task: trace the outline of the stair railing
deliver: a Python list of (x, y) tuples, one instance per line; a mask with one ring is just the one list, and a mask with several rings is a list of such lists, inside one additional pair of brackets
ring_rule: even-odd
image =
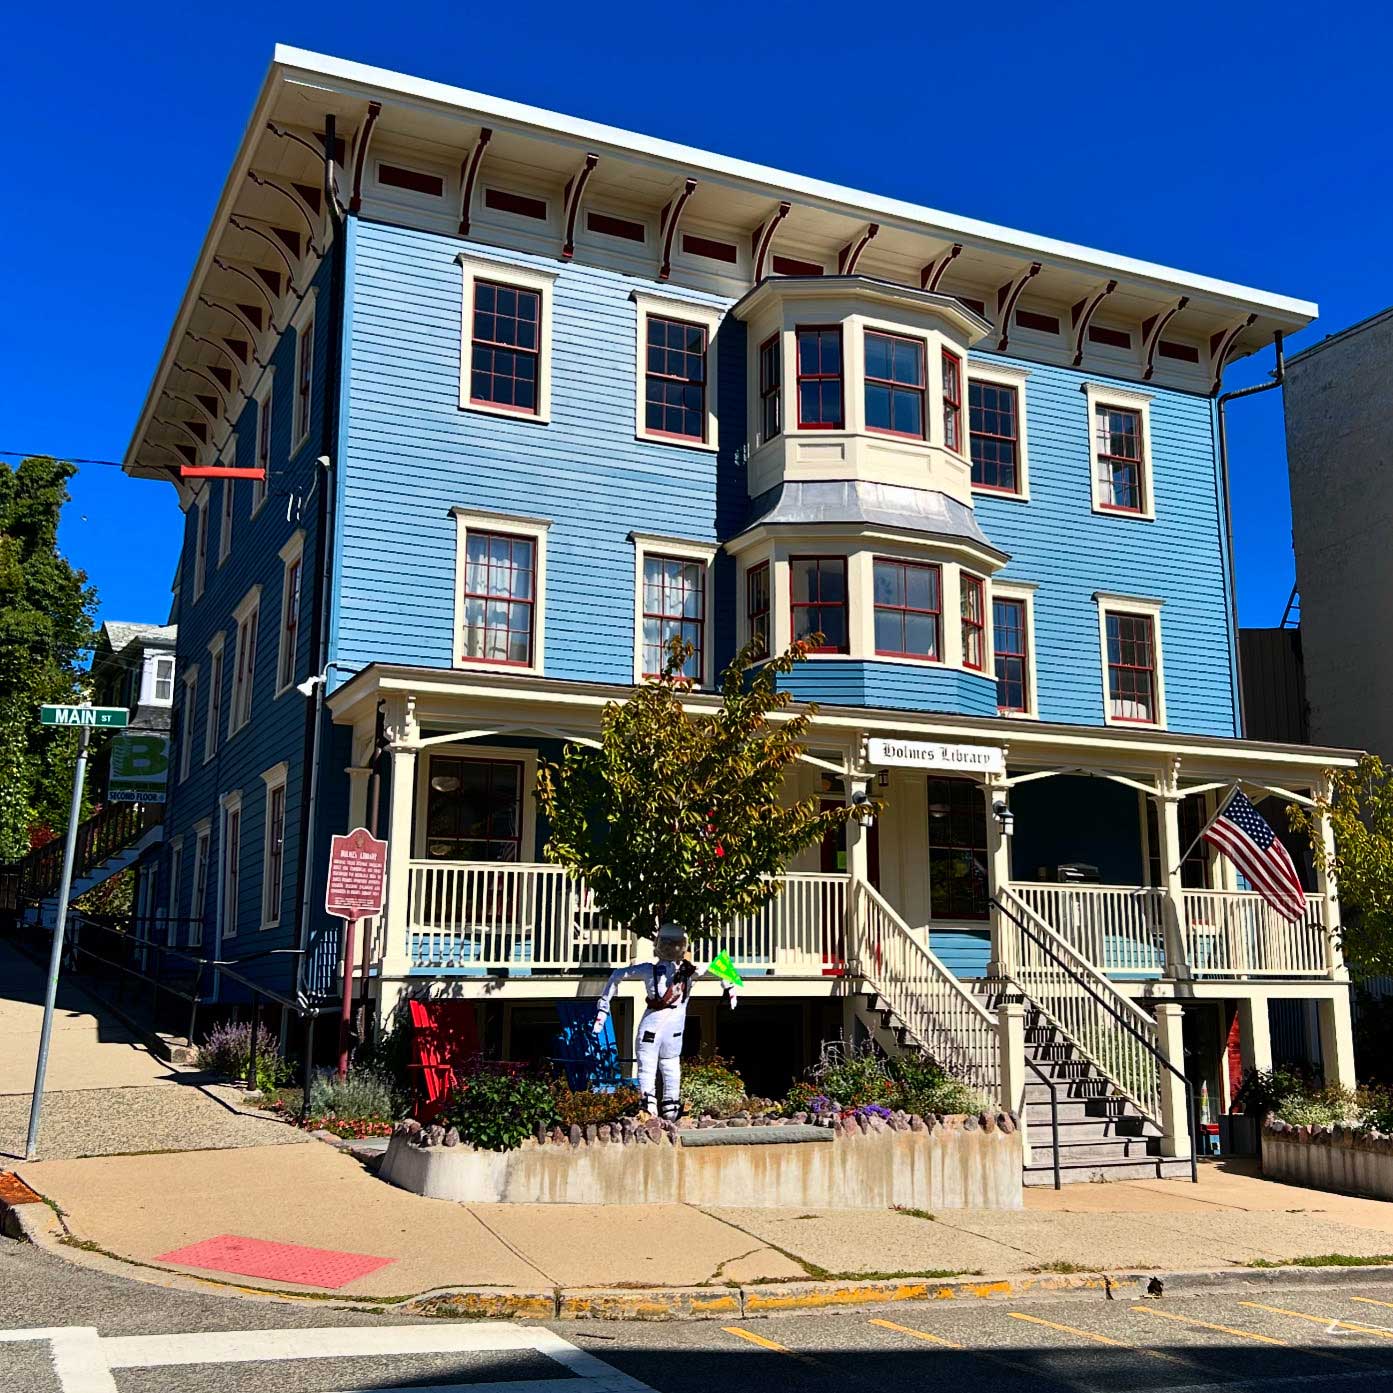
[(1051, 1139), (1053, 1166), (1053, 1187), (1057, 1190), (1062, 1189), (1061, 1160), (1058, 1106), (1058, 1084), (1041, 1069), (1034, 1059), (1027, 1055), (1026, 1060), (1027, 1067), (1034, 1073), (1038, 1081), (1048, 1089), (1050, 1100), (1051, 1126)]
[[(113, 855), (128, 848), (163, 819), (162, 804), (108, 803), (78, 826), (74, 858), (74, 878), (79, 879)], [(60, 835), (41, 847), (29, 852), (19, 863), (21, 899), (42, 899), (57, 892), (65, 839)]]
[(997, 1020), (914, 934), (896, 912), (872, 886), (860, 880), (854, 887), (851, 954), (853, 970), (884, 1000), (921, 1047), (947, 1072), (986, 1094), (994, 1108), (999, 1102), (999, 1053)]
[(1192, 1181), (1197, 1181), (1197, 1115), (1193, 1085), (1161, 1051), (1156, 1022), (1124, 995), (1008, 889), (993, 897), (993, 904), (1019, 933), (1009, 977), (1027, 1001), (1064, 1035), (1066, 1039), (1150, 1121), (1164, 1129), (1161, 1113), (1161, 1070), (1165, 1070), (1181, 1082), (1185, 1095)]

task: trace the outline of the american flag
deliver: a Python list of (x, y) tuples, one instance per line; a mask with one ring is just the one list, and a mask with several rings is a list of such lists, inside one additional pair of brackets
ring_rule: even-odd
[(1279, 915), (1294, 922), (1305, 915), (1305, 893), (1295, 866), (1287, 850), (1250, 800), (1239, 790), (1235, 790), (1222, 809), (1203, 832), (1203, 838), (1223, 851), (1262, 897)]

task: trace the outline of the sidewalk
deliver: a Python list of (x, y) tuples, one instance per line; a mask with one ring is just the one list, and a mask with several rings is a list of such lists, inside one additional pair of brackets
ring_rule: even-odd
[[(239, 1090), (210, 1084), (198, 1072), (161, 1062), (111, 1013), (70, 982), (60, 979), (39, 1140), (41, 1157), (80, 1157), (144, 1151), (273, 1145), (304, 1141), (303, 1135), (271, 1119), (248, 1117), (234, 1110)], [(46, 971), (10, 944), (0, 940), (0, 1143), (0, 1163), (23, 1157), (43, 1009)]]
[(21, 1178), (62, 1210), (72, 1238), (142, 1265), (260, 1289), (304, 1292), (314, 1288), (160, 1261), (161, 1256), (226, 1234), (383, 1259), (386, 1264), (333, 1288), (340, 1298), (401, 1298), (443, 1288), (486, 1288), (550, 1300), (558, 1289), (708, 1288), (713, 1295), (734, 1285), (963, 1274), (1018, 1280), (1043, 1274), (1244, 1270), (1257, 1259), (1269, 1265), (1332, 1252), (1369, 1257), (1393, 1253), (1393, 1205), (1279, 1185), (1230, 1166), (1203, 1166), (1200, 1183), (1145, 1181), (1028, 1192), (1023, 1212), (947, 1211), (932, 1217), (894, 1211), (699, 1210), (688, 1206), (465, 1206), (417, 1197), (381, 1183), (352, 1156), (317, 1142), (305, 1146), (50, 1161), (17, 1167)]

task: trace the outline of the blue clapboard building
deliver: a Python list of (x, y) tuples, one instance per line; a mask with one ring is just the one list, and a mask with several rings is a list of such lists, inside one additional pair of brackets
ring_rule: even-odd
[[(819, 650), (786, 679), (796, 700), (818, 703), (814, 740), (788, 796), (884, 801), (879, 819), (791, 865), (778, 898), (722, 939), (748, 981), (734, 1016), (698, 989), (692, 1034), (741, 1060), (752, 1088), (772, 1093), (839, 1032), (928, 1050), (1019, 1109), (1031, 1101), (1025, 1060), (1064, 1059), (1141, 1118), (1152, 1166), (1189, 1149), (1171, 1060), (1223, 1111), (1243, 1067), (1270, 1067), (1272, 1003), (1304, 1002), (1316, 1016), (1310, 1060), (1341, 1083), (1352, 1077), (1347, 976), (1337, 948), (1338, 899), (1307, 851), (1305, 917), (1283, 918), (1196, 836), (1237, 782), (1281, 830), (1285, 803), (1317, 795), (1348, 753), (1243, 739), (1225, 479), (1214, 406), (1226, 366), (1313, 319), (1309, 303), (932, 210), (478, 94), (295, 50), (277, 49), (128, 450), (130, 474), (169, 480), (184, 510), (173, 765), (157, 891), (171, 943), (195, 945), (280, 992), (337, 992), (341, 926), (322, 912), (328, 837), (367, 824), (390, 842), (387, 905), (354, 952), (357, 992), (385, 1017), (406, 995), (446, 995), (475, 1003), (480, 1040), (507, 1059), (551, 1053), (560, 1015), (642, 948), (543, 856), (546, 834), (531, 794), (538, 763), (597, 733), (602, 709), (657, 669), (673, 635), (692, 643), (693, 707), (709, 705), (720, 670), (742, 643), (821, 635)], [(1087, 1175), (1137, 1163), (1134, 1148), (1080, 1134), (1066, 1162)], [(621, 1044), (642, 1001), (620, 998)]]

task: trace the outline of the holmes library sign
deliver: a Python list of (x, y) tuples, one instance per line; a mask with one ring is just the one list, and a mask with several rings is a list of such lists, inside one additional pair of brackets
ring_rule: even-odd
[(912, 740), (872, 738), (867, 741), (868, 762), (872, 765), (886, 767), (903, 767), (966, 774), (999, 774), (1005, 772), (1005, 752), (1001, 747)]

